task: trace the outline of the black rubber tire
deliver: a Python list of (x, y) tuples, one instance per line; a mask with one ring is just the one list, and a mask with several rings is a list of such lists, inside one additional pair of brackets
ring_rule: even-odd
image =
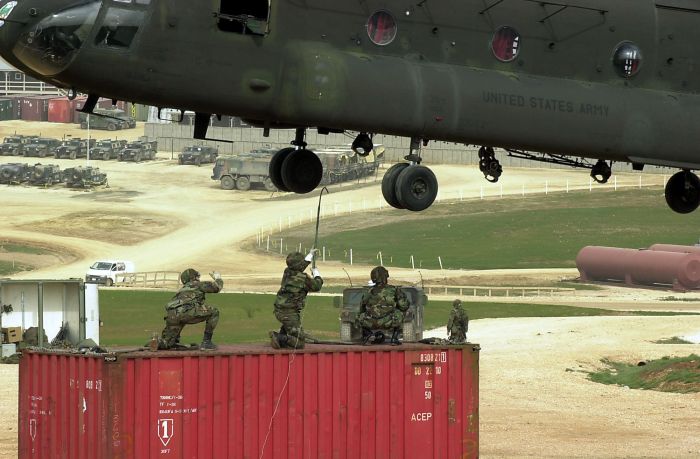
[(236, 181), (230, 176), (222, 176), (220, 180), (220, 185), (222, 189), (227, 190), (232, 190), (234, 189), (236, 185)]
[(319, 157), (311, 151), (306, 149), (300, 149), (293, 152), (284, 160), (281, 171), (284, 184), (287, 188), (296, 193), (302, 194), (311, 192), (320, 184), (323, 174), (323, 166)]
[(69, 154), (69, 158), (72, 159), (76, 159), (76, 152), (72, 152)]
[(246, 191), (250, 189), (250, 180), (248, 177), (242, 176), (237, 179), (236, 184), (236, 188), (241, 191)]
[(685, 214), (692, 212), (697, 209), (700, 204), (700, 180), (697, 175), (689, 171), (682, 171), (673, 175), (668, 181), (665, 187), (665, 198), (668, 205), (672, 210), (678, 213)]
[(382, 182), (382, 194), (386, 202), (391, 206), (398, 209), (403, 209), (404, 207), (400, 203), (397, 197), (396, 190), (396, 182), (398, 175), (410, 164), (406, 163), (397, 163), (389, 168), (384, 175)]
[(396, 180), (396, 196), (399, 202), (405, 209), (416, 212), (425, 210), (433, 203), (437, 195), (438, 189), (438, 184), (437, 179), (434, 174), (429, 168), (419, 165), (411, 165), (403, 170), (398, 176)]
[(80, 128), (83, 129), (87, 129), (87, 124), (86, 122), (82, 122), (80, 125)]
[(107, 278), (105, 282), (105, 286), (110, 287), (113, 285), (113, 282), (111, 278)]
[(282, 165), (284, 161), (295, 149), (291, 147), (287, 147), (278, 151), (272, 157), (269, 164), (269, 176), (273, 184), (280, 191), (287, 192), (292, 191), (286, 187), (282, 178)]
[(117, 125), (113, 123), (109, 123), (107, 126), (107, 130), (112, 131), (118, 130), (117, 129)]

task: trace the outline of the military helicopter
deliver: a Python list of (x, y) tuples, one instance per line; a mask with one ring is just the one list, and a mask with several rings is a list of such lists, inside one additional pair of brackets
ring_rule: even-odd
[(503, 171), (493, 147), (505, 148), (508, 154), (528, 159), (588, 168), (599, 183), (609, 180), (613, 161), (631, 163), (636, 171), (648, 164), (678, 168), (665, 187), (666, 202), (675, 212), (690, 213), (700, 205), (700, 179), (691, 171), (700, 168), (700, 81), (693, 66), (700, 60), (699, 2), (684, 0), (343, 0), (0, 0), (0, 55), (16, 68), (53, 85), (89, 95), (83, 111), (92, 112), (98, 96), (196, 112), (194, 138), (205, 139), (211, 115), (235, 115), (263, 129), (295, 128), (291, 146), (276, 152), (270, 163), (270, 175), (278, 189), (305, 194), (315, 188), (322, 178), (322, 165), (305, 141), (308, 128), (322, 133), (356, 132), (352, 147), (359, 156), (371, 152), (375, 133), (411, 137), (407, 160), (388, 169), (382, 184), (383, 195), (392, 206), (418, 212), (428, 208), (436, 197), (438, 182), (430, 169), (421, 164), (421, 148), (433, 139), (480, 146), (480, 168), (488, 181), (496, 181)]

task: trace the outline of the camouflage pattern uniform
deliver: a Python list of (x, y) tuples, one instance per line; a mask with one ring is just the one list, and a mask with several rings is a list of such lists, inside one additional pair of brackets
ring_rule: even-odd
[(184, 271), (180, 276), (183, 286), (165, 307), (166, 311), (165, 321), (166, 325), (159, 340), (159, 349), (170, 349), (178, 346), (181, 332), (185, 325), (198, 323), (206, 321), (204, 336), (201, 347), (206, 350), (215, 348), (211, 340), (215, 328), (219, 319), (219, 313), (218, 309), (204, 303), (206, 293), (217, 293), (223, 288), (223, 280), (216, 277), (215, 282), (199, 281), (199, 273), (191, 268)]
[(468, 330), (468, 321), (469, 321), (467, 313), (463, 309), (461, 301), (457, 299), (453, 301), (453, 307), (448, 322), (447, 327), (449, 342), (459, 344), (466, 342), (466, 334)]
[(409, 301), (400, 288), (388, 284), (389, 273), (384, 267), (380, 266), (372, 269), (371, 276), (374, 286), (364, 293), (359, 314), (357, 320), (357, 325), (363, 329), (363, 337), (365, 342), (369, 341), (372, 329), (382, 329), (392, 331), (392, 344), (399, 344), (398, 335), (402, 327), (405, 314), (409, 307)]
[(313, 278), (304, 272), (310, 263), (301, 252), (289, 253), (286, 260), (287, 265), (281, 283), (274, 305), (274, 315), (281, 324), (280, 333), (270, 332), (272, 346), (276, 348), (289, 348), (300, 349), (305, 347), (305, 335), (301, 322), (301, 312), (305, 305), (305, 300), (308, 293), (320, 291), (324, 281), (316, 272)]

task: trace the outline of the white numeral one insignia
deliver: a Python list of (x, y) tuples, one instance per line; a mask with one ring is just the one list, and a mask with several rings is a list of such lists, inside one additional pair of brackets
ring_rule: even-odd
[(167, 446), (173, 435), (174, 431), (174, 423), (173, 419), (158, 419), (158, 436), (164, 446)]

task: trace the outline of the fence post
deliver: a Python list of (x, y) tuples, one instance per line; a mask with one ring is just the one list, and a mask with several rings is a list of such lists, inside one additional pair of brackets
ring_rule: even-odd
[(280, 254), (283, 254), (283, 238), (280, 238)]
[(322, 253), (322, 261), (325, 262), (326, 260), (326, 250), (325, 246), (323, 246)]
[(268, 234), (267, 238), (267, 242), (266, 251), (268, 251), (269, 253), (270, 243), (270, 238)]
[(412, 269), (415, 269), (414, 258), (413, 254), (412, 256), (411, 254), (410, 258)]
[(351, 248), (349, 252), (350, 258), (350, 265), (353, 265), (353, 249)]
[(442, 261), (440, 256), (438, 256), (439, 265), (441, 270), (443, 269), (443, 266)]
[(545, 181), (545, 195), (548, 195), (548, 181)]
[(566, 183), (566, 193), (569, 193), (569, 181), (567, 178)]
[(378, 257), (380, 266), (381, 266), (385, 265), (383, 263), (383, 258), (382, 253), (380, 250), (378, 253)]
[(614, 190), (617, 191), (617, 176), (614, 176)]
[(589, 177), (589, 192), (592, 192), (592, 177)]

